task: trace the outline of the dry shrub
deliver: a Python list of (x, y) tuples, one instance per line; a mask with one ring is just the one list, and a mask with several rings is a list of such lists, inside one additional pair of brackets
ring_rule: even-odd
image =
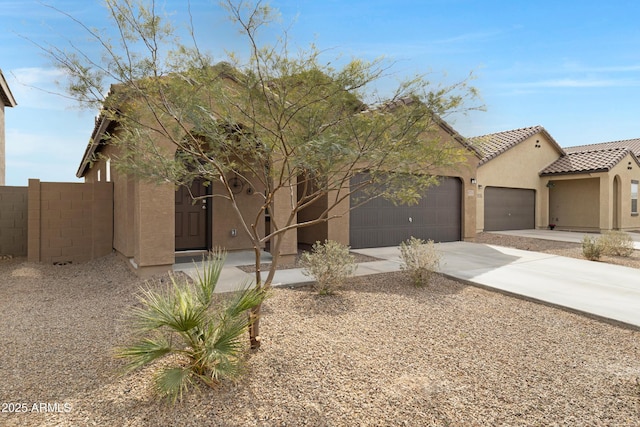
[(634, 251), (633, 241), (630, 235), (621, 231), (607, 231), (599, 238), (602, 248), (602, 253), (606, 255), (628, 257), (632, 255)]
[(589, 236), (585, 235), (582, 241), (582, 252), (584, 257), (589, 260), (594, 261), (599, 260), (601, 256), (602, 252), (602, 244), (600, 240)]
[(401, 243), (400, 247), (402, 264), (401, 269), (408, 272), (412, 282), (416, 286), (422, 286), (428, 283), (432, 274), (439, 268), (441, 256), (436, 249), (433, 240), (424, 241), (413, 236), (405, 242)]
[(355, 257), (349, 253), (349, 247), (334, 241), (329, 240), (325, 240), (324, 244), (318, 241), (312, 246), (312, 252), (304, 252), (301, 258), (301, 263), (303, 267), (303, 274), (313, 277), (316, 281), (315, 288), (318, 293), (324, 295), (329, 295), (335, 293), (343, 284), (346, 280), (354, 274), (357, 267), (355, 263)]

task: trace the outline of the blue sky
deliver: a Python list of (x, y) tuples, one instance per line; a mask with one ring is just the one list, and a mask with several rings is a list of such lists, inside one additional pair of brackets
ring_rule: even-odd
[[(427, 72), (433, 82), (451, 82), (463, 79), (472, 71), (487, 111), (457, 117), (451, 123), (461, 134), (468, 137), (534, 125), (543, 125), (562, 147), (640, 137), (639, 99), (640, 95), (640, 2), (616, 0), (608, 2), (489, 0), (274, 0), (269, 3), (279, 10), (285, 23), (295, 18), (289, 37), (301, 47), (313, 42), (332, 54), (371, 59), (382, 55), (395, 62), (392, 79)], [(53, 82), (61, 77), (40, 50), (25, 38), (41, 43), (63, 44), (63, 36), (81, 44), (87, 37), (65, 17), (42, 4), (50, 4), (92, 26), (105, 27), (106, 12), (101, 2), (92, 0), (0, 0), (0, 66), (18, 103), (16, 108), (6, 109), (7, 185), (25, 186), (29, 177), (46, 181), (76, 181), (75, 174), (91, 132), (96, 111), (78, 111), (72, 102), (50, 92), (60, 92)], [(224, 59), (224, 50), (240, 50), (243, 41), (225, 18), (216, 1), (191, 0), (199, 41), (219, 59)], [(185, 0), (155, 0), (172, 14), (176, 26), (186, 23)]]

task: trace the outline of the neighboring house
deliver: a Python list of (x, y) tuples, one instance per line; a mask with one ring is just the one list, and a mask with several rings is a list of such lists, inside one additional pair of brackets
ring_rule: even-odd
[(578, 147), (561, 148), (543, 127), (535, 126), (476, 137), (469, 139), (484, 155), (478, 167), (477, 231), (492, 231), (514, 229), (546, 228), (551, 224), (565, 230), (601, 231), (614, 229), (631, 230), (640, 227), (637, 209), (637, 192), (640, 169), (637, 156), (640, 150), (640, 140), (621, 141)]
[(628, 140), (565, 148), (566, 154), (541, 171), (540, 176), (547, 183), (549, 190), (549, 220), (564, 229), (592, 230), (596, 231), (613, 230), (640, 230), (640, 218), (638, 214), (638, 184), (640, 180), (640, 139)]
[(5, 185), (6, 168), (5, 155), (6, 151), (5, 144), (5, 107), (15, 107), (17, 104), (10, 90), (6, 80), (0, 69), (0, 185)]
[[(113, 181), (114, 205), (114, 227), (113, 248), (129, 261), (139, 275), (148, 275), (170, 270), (177, 256), (194, 251), (202, 251), (221, 246), (230, 251), (252, 249), (251, 241), (244, 235), (240, 222), (228, 201), (217, 198), (193, 204), (189, 192), (170, 183), (154, 184), (123, 174), (112, 167), (111, 160), (118, 156), (117, 148), (109, 143), (108, 135), (118, 132), (117, 123), (102, 116), (97, 122), (77, 173), (85, 182)], [(340, 206), (347, 214), (329, 222), (288, 232), (280, 254), (285, 258), (296, 256), (299, 244), (312, 244), (317, 240), (331, 239), (350, 245), (354, 248), (396, 245), (411, 236), (438, 241), (451, 241), (475, 238), (476, 227), (475, 180), (477, 166), (480, 156), (465, 140), (443, 121), (439, 121), (439, 133), (442, 143), (464, 148), (468, 154), (466, 163), (457, 169), (427, 171), (443, 177), (441, 184), (428, 190), (418, 206), (397, 206), (383, 200), (377, 200), (348, 212), (350, 199)], [(288, 208), (290, 194), (276, 195), (272, 218), (262, 218), (258, 228), (266, 230), (271, 219), (284, 223), (290, 212)], [(257, 184), (251, 188), (239, 182), (237, 194), (242, 213), (255, 212), (258, 199), (250, 194), (262, 190)], [(206, 188), (196, 181), (190, 189), (196, 195), (223, 194), (220, 182)], [(301, 212), (297, 220), (301, 222), (317, 216), (326, 201), (321, 202)], [(175, 148), (167, 141), (158, 140), (159, 145), (166, 149), (167, 155), (175, 155)]]
[(488, 231), (542, 228), (548, 226), (547, 207), (547, 188), (539, 176), (539, 172), (563, 155), (564, 151), (545, 129), (540, 125), (471, 138), (469, 140), (483, 155), (478, 167), (477, 180), (478, 187), (477, 210), (477, 219), (476, 223), (478, 231)]

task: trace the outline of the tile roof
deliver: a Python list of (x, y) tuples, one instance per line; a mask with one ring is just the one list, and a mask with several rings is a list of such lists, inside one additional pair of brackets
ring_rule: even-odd
[(570, 152), (555, 161), (540, 172), (540, 176), (581, 173), (600, 172), (609, 171), (627, 155), (633, 152), (627, 148), (623, 147), (615, 147), (596, 150), (591, 150)]
[(478, 149), (483, 154), (479, 166), (496, 157), (530, 137), (538, 133), (543, 133), (545, 137), (553, 143), (561, 154), (565, 152), (542, 126), (535, 126), (500, 132), (476, 137), (468, 138), (468, 141)]
[(627, 148), (631, 150), (635, 155), (635, 156), (640, 157), (640, 138), (635, 138), (637, 139), (632, 139), (608, 142), (593, 144), (579, 146), (569, 147), (565, 147), (565, 151), (568, 153), (579, 152), (583, 152), (593, 150), (607, 149), (614, 148)]

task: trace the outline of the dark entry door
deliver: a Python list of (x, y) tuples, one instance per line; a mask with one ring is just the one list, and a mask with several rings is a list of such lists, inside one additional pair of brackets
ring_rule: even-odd
[[(194, 202), (187, 188), (181, 185), (176, 192), (175, 199), (175, 244), (176, 250), (185, 250), (208, 249), (207, 241), (208, 229), (207, 225), (208, 211), (208, 207), (210, 200), (206, 199), (198, 200)], [(190, 187), (194, 197), (207, 195), (207, 188), (202, 180), (195, 180)]]

